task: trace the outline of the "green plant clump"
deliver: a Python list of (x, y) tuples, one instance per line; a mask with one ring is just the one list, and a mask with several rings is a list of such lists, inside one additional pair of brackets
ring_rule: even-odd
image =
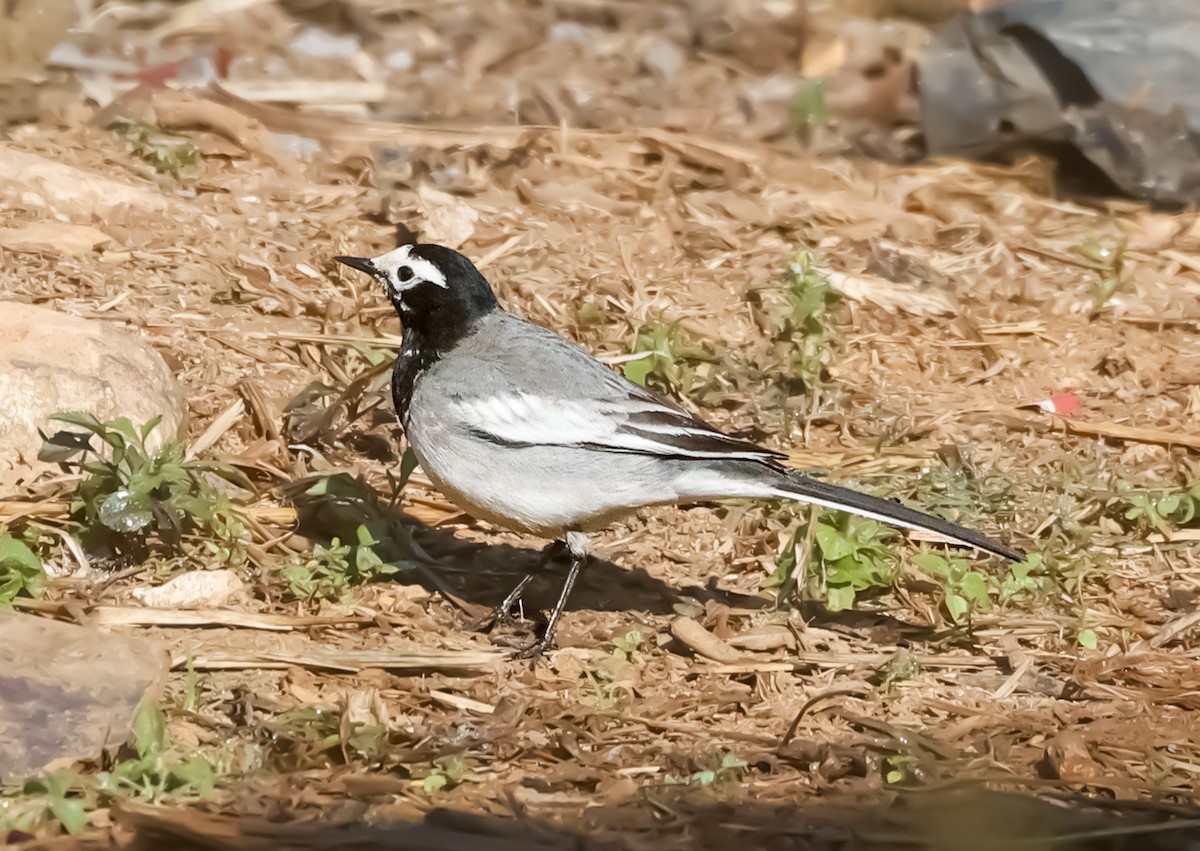
[(613, 658), (636, 665), (641, 665), (645, 661), (641, 650), (644, 640), (641, 631), (635, 628), (629, 630), (621, 636), (613, 638), (614, 649)]
[(1095, 277), (1091, 290), (1092, 316), (1098, 315), (1108, 304), (1126, 282), (1125, 254), (1127, 239), (1123, 237), (1116, 240), (1091, 236), (1078, 247), (1077, 252), (1094, 265)]
[(290, 596), (298, 600), (311, 601), (318, 599), (341, 599), (353, 586), (393, 576), (403, 570), (404, 566), (386, 562), (379, 554), (380, 541), (375, 539), (369, 526), (364, 523), (356, 529), (356, 544), (342, 544), (338, 538), (332, 539), (329, 546), (315, 545), (310, 555), (285, 566), (280, 573), (287, 586)]
[(113, 121), (107, 128), (127, 140), (134, 154), (151, 165), (158, 172), (179, 179), (183, 170), (199, 161), (199, 151), (187, 138), (167, 133), (150, 124), (123, 117)]
[[(394, 577), (399, 573), (415, 569), (420, 554), (408, 528), (381, 501), (377, 491), (362, 478), (339, 473), (305, 483), (292, 494), (303, 525), (330, 539), (329, 545), (316, 544), (311, 552), (284, 565), (279, 572), (291, 598), (309, 602), (321, 599), (342, 599), (353, 586)], [(403, 489), (416, 466), (416, 456), (409, 450), (403, 458), (398, 478), (392, 481), (397, 494)]]
[[(250, 484), (233, 469), (210, 461), (186, 458), (180, 443), (166, 440), (156, 452), (148, 449), (147, 440), (162, 419), (157, 417), (137, 428), (126, 417), (104, 422), (89, 413), (59, 413), (50, 419), (84, 429), (85, 435), (65, 430), (48, 438), (41, 458), (57, 461), (84, 474), (72, 506), (74, 518), (81, 525), (89, 548), (142, 558), (152, 553), (175, 554), (181, 549), (184, 534), (203, 528), (221, 541), (234, 545), (229, 556), (249, 539), (249, 533), (229, 498), (216, 488), (209, 477), (221, 477), (247, 488)], [(107, 458), (91, 446), (92, 437), (98, 438), (110, 450)]]
[(422, 790), (426, 795), (432, 795), (439, 791), (459, 785), (466, 779), (469, 766), (466, 758), (462, 753), (447, 755), (435, 758), (421, 784)]
[(701, 769), (693, 772), (689, 775), (679, 776), (669, 773), (664, 776), (664, 785), (692, 785), (713, 788), (719, 790), (733, 785), (740, 781), (749, 765), (747, 761), (731, 753), (726, 753), (714, 767)]
[[(900, 574), (901, 555), (885, 541), (895, 532), (880, 522), (840, 512), (825, 512), (818, 518), (805, 586), (797, 589), (814, 598), (823, 600), (831, 612), (850, 609), (862, 595), (889, 590)], [(1010, 566), (1001, 579), (975, 566), (966, 554), (928, 552), (912, 555), (911, 562), (942, 589), (942, 604), (950, 620), (956, 624), (966, 623), (974, 613), (991, 609), (994, 599), (1005, 605), (1039, 598), (1053, 590), (1054, 582), (1048, 566), (1041, 554), (1032, 554), (1024, 561)], [(809, 538), (809, 529), (803, 524), (792, 532), (780, 553), (770, 584), (784, 589), (792, 587)]]
[(662, 320), (653, 320), (639, 327), (622, 367), (625, 377), (637, 384), (651, 387), (678, 397), (689, 397), (708, 383), (709, 377), (702, 365), (716, 363), (719, 359), (715, 350), (708, 344), (694, 340), (685, 333), (678, 322), (666, 322)]
[(1120, 499), (1125, 509), (1122, 517), (1143, 530), (1152, 530), (1169, 534), (1173, 528), (1179, 528), (1195, 524), (1200, 517), (1200, 480), (1187, 487), (1144, 491), (1135, 490), (1132, 485), (1122, 482), (1118, 487), (1121, 493)]
[(767, 312), (778, 331), (776, 345), (789, 378), (801, 383), (804, 390), (815, 398), (823, 380), (825, 371), (835, 358), (836, 334), (830, 323), (828, 311), (838, 301), (826, 275), (817, 267), (810, 252), (798, 251), (789, 265), (783, 279), (779, 298), (766, 303)]
[[(823, 512), (817, 521), (807, 587), (798, 590), (822, 599), (832, 612), (851, 608), (861, 593), (890, 588), (899, 570), (899, 556), (883, 542), (891, 530), (876, 521), (840, 512)], [(792, 535), (780, 554), (771, 584), (790, 587), (808, 539), (808, 527), (802, 524)]]
[(17, 597), (23, 595), (36, 597), (41, 594), (45, 581), (45, 575), (41, 559), (28, 544), (6, 532), (0, 531), (0, 608), (10, 607)]

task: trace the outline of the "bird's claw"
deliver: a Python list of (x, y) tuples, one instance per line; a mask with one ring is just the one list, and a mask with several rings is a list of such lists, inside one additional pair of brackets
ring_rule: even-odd
[(536, 665), (538, 661), (544, 658), (545, 654), (555, 646), (553, 641), (547, 641), (544, 639), (540, 639), (533, 642), (526, 647), (515, 650), (509, 657), (510, 661), (529, 660), (531, 667)]
[(498, 628), (516, 627), (518, 620), (511, 611), (499, 606), (468, 624), (469, 629), (476, 632), (490, 632)]

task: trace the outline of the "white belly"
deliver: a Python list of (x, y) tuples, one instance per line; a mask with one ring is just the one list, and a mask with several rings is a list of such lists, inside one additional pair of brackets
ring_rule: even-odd
[(422, 468), (437, 488), (453, 503), (468, 514), (503, 527), (551, 538), (560, 537), (568, 531), (589, 531), (600, 528), (650, 502), (673, 501), (673, 495), (663, 494), (661, 499), (646, 499), (645, 489), (616, 488), (609, 477), (578, 463), (581, 457), (610, 454), (558, 448), (493, 447), (487, 454), (494, 459), (492, 464), (471, 461), (452, 440), (429, 443), (418, 438), (413, 446)]

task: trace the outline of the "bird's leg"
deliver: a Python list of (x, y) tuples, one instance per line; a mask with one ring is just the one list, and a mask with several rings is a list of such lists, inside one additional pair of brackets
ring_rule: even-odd
[(549, 563), (563, 552), (567, 545), (563, 540), (556, 540), (544, 548), (537, 561), (527, 573), (499, 605), (473, 625), (476, 630), (487, 630), (499, 624), (513, 621), (512, 610), (520, 600), (527, 586)]
[(589, 559), (586, 536), (579, 532), (569, 532), (566, 536), (566, 546), (571, 556), (571, 563), (569, 571), (558, 600), (551, 612), (546, 629), (542, 637), (528, 647), (514, 654), (513, 659), (530, 659), (535, 661), (554, 645), (554, 633), (573, 588), (587, 564)]

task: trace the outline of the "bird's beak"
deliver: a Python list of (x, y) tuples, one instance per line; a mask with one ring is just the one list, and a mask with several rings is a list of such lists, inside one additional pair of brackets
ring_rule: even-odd
[(349, 256), (335, 256), (335, 260), (354, 269), (364, 272), (378, 278), (380, 275), (379, 271), (370, 258), (366, 258)]

